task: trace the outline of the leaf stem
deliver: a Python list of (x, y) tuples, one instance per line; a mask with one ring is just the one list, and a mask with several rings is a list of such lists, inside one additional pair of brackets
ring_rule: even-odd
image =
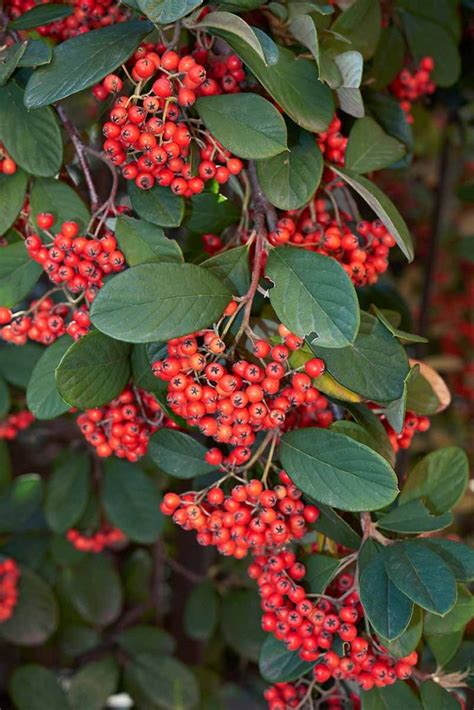
[(93, 212), (99, 207), (99, 197), (93, 180), (89, 163), (86, 155), (87, 147), (83, 142), (75, 125), (70, 120), (62, 106), (58, 105), (56, 109), (62, 123), (72, 142), (88, 188), (91, 206)]

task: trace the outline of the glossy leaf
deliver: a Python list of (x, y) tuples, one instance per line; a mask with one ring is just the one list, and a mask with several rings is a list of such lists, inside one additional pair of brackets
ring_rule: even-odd
[(188, 14), (193, 10), (201, 5), (203, 0), (138, 0), (139, 8), (154, 22), (160, 24), (167, 24), (172, 23)]
[(340, 565), (339, 559), (322, 554), (318, 554), (309, 557), (305, 564), (306, 570), (305, 582), (307, 583), (311, 593), (316, 594), (323, 594), (329, 584), (335, 576)]
[(312, 668), (312, 664), (301, 660), (299, 656), (298, 652), (288, 650), (283, 642), (277, 639), (272, 635), (268, 635), (262, 647), (259, 660), (259, 670), (262, 677), (269, 683), (284, 683), (293, 681), (308, 672)]
[(198, 28), (205, 28), (205, 31), (223, 30), (235, 35), (248, 45), (251, 49), (255, 51), (262, 61), (269, 63), (265, 53), (265, 49), (262, 46), (256, 33), (242, 18), (237, 15), (230, 12), (222, 11), (215, 11), (207, 14), (199, 21)]
[(318, 503), (318, 508), (320, 512), (319, 518), (314, 524), (315, 529), (336, 542), (352, 549), (358, 549), (360, 545), (360, 537), (354, 529), (337, 513), (331, 507)]
[(70, 410), (70, 405), (63, 400), (58, 391), (55, 376), (55, 371), (64, 355), (74, 341), (68, 335), (64, 335), (46, 349), (33, 369), (27, 389), (27, 402), (28, 408), (37, 419), (52, 419)]
[(385, 530), (406, 534), (428, 532), (440, 530), (452, 524), (453, 518), (452, 513), (446, 512), (440, 515), (433, 515), (420, 499), (413, 499), (406, 503), (400, 505), (382, 516), (377, 522), (378, 526)]
[(183, 432), (167, 428), (162, 428), (151, 437), (149, 447), (149, 455), (157, 466), (166, 473), (174, 477), (182, 479), (189, 479), (209, 473), (217, 469), (209, 464), (204, 459), (207, 448), (191, 436)]
[(199, 235), (207, 233), (221, 233), (226, 227), (239, 222), (240, 212), (234, 202), (219, 194), (204, 192), (192, 197), (189, 201), (191, 209), (191, 215), (185, 220), (184, 225), (188, 230)]
[(456, 580), (466, 582), (474, 580), (474, 551), (469, 546), (452, 540), (440, 539), (427, 539), (426, 544), (440, 556), (450, 568), (455, 576)]
[(412, 690), (406, 683), (399, 681), (392, 685), (373, 689), (369, 691), (365, 692), (361, 695), (362, 705), (362, 710), (400, 710), (401, 707), (404, 710), (422, 710), (421, 704), (418, 698)]
[(405, 45), (403, 36), (399, 28), (395, 24), (390, 24), (389, 26), (382, 29), (379, 42), (373, 60), (371, 74), (373, 75), (375, 88), (382, 89), (392, 82), (403, 67), (403, 63), (405, 51)]
[(39, 26), (46, 25), (69, 16), (73, 13), (73, 8), (63, 4), (48, 3), (38, 5), (27, 11), (9, 23), (9, 28), (17, 30), (26, 30), (35, 29)]
[(72, 567), (63, 570), (63, 583), (71, 603), (75, 609), (87, 623), (99, 626), (106, 626), (115, 620), (120, 613), (122, 605), (122, 592), (119, 577), (111, 561), (103, 556), (89, 556), (82, 561)]
[(250, 284), (249, 257), (249, 251), (247, 245), (226, 250), (212, 257), (201, 263), (201, 266), (207, 269), (212, 273), (226, 286), (230, 289), (234, 295), (246, 295)]
[(208, 640), (213, 634), (217, 624), (218, 618), (218, 597), (216, 591), (214, 582), (209, 580), (195, 586), (188, 597), (184, 613), (184, 626), (187, 636), (193, 639), (203, 641)]
[(128, 186), (128, 193), (132, 203), (133, 208), (140, 217), (155, 225), (162, 227), (178, 227), (182, 222), (184, 215), (184, 201), (182, 197), (173, 194), (170, 189), (156, 185), (151, 190), (145, 191), (139, 188), (131, 181)]
[(449, 634), (463, 628), (471, 621), (474, 616), (474, 598), (466, 587), (462, 585), (458, 585), (458, 594), (456, 603), (452, 609), (443, 617), (430, 613), (426, 613), (424, 621), (424, 633), (430, 635), (438, 635)]
[(11, 307), (14, 306), (27, 296), (32, 288), (38, 280), (43, 268), (31, 259), (26, 250), (23, 241), (13, 243), (1, 248), (0, 253), (0, 301), (3, 306)]
[(379, 0), (356, 0), (353, 4), (338, 17), (331, 27), (332, 30), (342, 35), (351, 42), (352, 48), (362, 53), (364, 59), (368, 59), (374, 54), (378, 41), (382, 24), (381, 21), (381, 10)]
[(85, 509), (90, 492), (90, 460), (85, 454), (77, 454), (72, 458), (64, 459), (55, 469), (46, 486), (46, 496), (44, 510), (46, 519), (51, 529), (58, 534), (63, 534), (77, 523)]
[(432, 56), (435, 64), (431, 77), (436, 84), (442, 87), (451, 86), (459, 77), (461, 66), (459, 52), (454, 40), (445, 27), (426, 18), (414, 15), (408, 12), (400, 12), (404, 31), (411, 54), (416, 62), (427, 56)]
[(420, 691), (422, 703), (424, 710), (432, 710), (434, 707), (437, 710), (459, 710), (460, 704), (457, 698), (438, 683), (437, 683), (432, 680), (425, 680), (420, 687)]
[(450, 446), (433, 451), (418, 462), (408, 476), (400, 498), (402, 504), (422, 497), (431, 509), (437, 513), (443, 513), (453, 508), (462, 497), (468, 484), (469, 470), (468, 458), (460, 447)]
[(17, 42), (4, 50), (3, 48), (0, 58), (0, 86), (3, 86), (7, 82), (11, 75), (15, 70), (25, 52), (27, 46), (27, 42)]
[(166, 237), (162, 229), (142, 219), (139, 220), (123, 215), (117, 219), (115, 232), (119, 247), (124, 254), (128, 264), (134, 266), (141, 263), (152, 262), (182, 262), (184, 257), (177, 241)]
[(350, 134), (345, 157), (345, 167), (362, 174), (388, 167), (402, 158), (406, 151), (405, 147), (401, 143), (385, 133), (378, 123), (368, 116), (355, 122)]
[(280, 458), (283, 466), (297, 486), (306, 494), (315, 500), (343, 510), (374, 510), (389, 504), (397, 495), (397, 487), (395, 474), (385, 459), (372, 450), (342, 434), (316, 428), (309, 428), (286, 433), (281, 439)]
[(50, 231), (54, 234), (59, 233), (62, 222), (71, 220), (77, 222), (82, 231), (86, 228), (90, 219), (90, 215), (88, 210), (83, 202), (75, 191), (67, 184), (59, 180), (48, 178), (39, 178), (34, 180), (30, 196), (30, 204), (32, 216), (35, 222), (38, 214), (45, 211), (51, 213), (55, 218), (55, 222)]
[(403, 633), (396, 639), (390, 642), (386, 639), (381, 640), (384, 647), (388, 650), (390, 654), (397, 658), (402, 658), (408, 655), (417, 648), (420, 641), (423, 629), (423, 613), (419, 606), (414, 605), (413, 612), (409, 624)]
[(290, 22), (289, 27), (291, 33), (296, 40), (310, 51), (319, 67), (319, 43), (316, 23), (310, 14), (299, 14)]
[(9, 345), (3, 346), (0, 350), (0, 372), (5, 379), (11, 384), (24, 390), (27, 386), (31, 376), (34, 367), (43, 353), (43, 348), (37, 344), (29, 342), (24, 345), (20, 348), (14, 345)]
[(0, 625), (0, 637), (7, 642), (21, 646), (38, 646), (44, 643), (56, 629), (58, 622), (58, 611), (56, 601), (49, 585), (40, 577), (29, 569), (23, 567), (21, 571), (18, 602), (11, 617)]

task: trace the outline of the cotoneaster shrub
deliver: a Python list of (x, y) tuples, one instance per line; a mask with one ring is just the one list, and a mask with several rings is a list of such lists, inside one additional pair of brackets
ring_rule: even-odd
[[(63, 3), (5, 0), (1, 16), (0, 87), (0, 622), (2, 707), (23, 710), (95, 710), (118, 707), (117, 693), (139, 710), (235, 708), (399, 710), (469, 707), (471, 593), (474, 557), (455, 514), (468, 486), (468, 458), (458, 444), (472, 408), (471, 365), (461, 363), (473, 341), (468, 302), (456, 274), (472, 275), (470, 240), (454, 241), (452, 279), (443, 274), (439, 248), (454, 187), (449, 159), (467, 137), (470, 94), (461, 57), (470, 38), (469, 1), (355, 0), (296, 2), (169, 0), (73, 0)], [(472, 165), (456, 174), (461, 200), (472, 198)], [(452, 380), (456, 402), (432, 364), (437, 358)], [(433, 200), (431, 224), (422, 213), (423, 202)]]

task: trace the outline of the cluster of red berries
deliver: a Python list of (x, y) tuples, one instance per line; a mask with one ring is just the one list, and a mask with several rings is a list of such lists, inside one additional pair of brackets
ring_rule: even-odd
[(135, 462), (146, 453), (150, 436), (162, 426), (174, 427), (174, 423), (166, 419), (157, 401), (153, 395), (141, 389), (127, 386), (120, 396), (100, 408), (89, 409), (78, 416), (77, 422), (87, 441), (95, 448), (98, 455), (105, 458), (114, 455)]
[(197, 63), (204, 66), (206, 70), (206, 80), (198, 87), (198, 96), (207, 96), (216, 95), (224, 93), (239, 93), (242, 88), (242, 84), (246, 77), (242, 61), (237, 55), (233, 54), (227, 57), (217, 56), (204, 48), (198, 47), (191, 53)]
[(17, 169), (17, 164), (10, 156), (1, 142), (0, 143), (0, 174), (11, 175), (15, 173)]
[[(0, 306), (0, 324), (6, 324), (0, 331), (0, 338), (15, 345), (24, 345), (28, 339), (46, 345), (50, 345), (56, 340), (67, 332), (72, 337), (76, 339), (87, 333), (90, 325), (89, 313), (85, 305), (75, 310), (70, 304), (66, 303), (55, 304), (50, 297), (44, 298), (32, 301), (27, 313), (12, 314), (11, 310)], [(66, 322), (70, 313), (72, 320)]]
[(300, 703), (308, 691), (307, 685), (301, 682), (297, 684), (288, 683), (278, 683), (270, 687), (264, 693), (264, 697), (268, 704), (269, 710), (286, 710), (289, 708), (296, 708)]
[[(244, 165), (212, 137), (198, 120), (188, 125), (185, 109), (193, 105), (206, 82), (206, 69), (190, 55), (180, 57), (175, 51), (167, 50), (160, 56), (154, 45), (146, 45), (139, 48), (132, 59), (131, 76), (136, 83), (132, 96), (119, 95), (102, 130), (106, 139), (103, 147), (106, 154), (113, 164), (122, 167), (122, 173), (125, 179), (134, 181), (139, 188), (147, 190), (157, 184), (171, 189), (174, 194), (190, 197), (203, 191), (206, 182), (213, 179), (222, 184), (241, 171)], [(118, 75), (108, 75), (101, 85), (106, 92), (120, 92), (124, 84)], [(191, 164), (191, 148), (193, 143), (199, 150), (198, 163), (194, 168)], [(148, 86), (145, 94), (140, 94), (143, 82)]]
[(436, 90), (436, 85), (430, 78), (435, 66), (433, 57), (427, 56), (420, 61), (419, 66), (416, 70), (412, 72), (406, 68), (401, 71), (390, 86), (391, 93), (399, 100), (401, 107), (406, 114), (408, 123), (413, 123), (413, 117), (410, 112), (413, 102), (426, 95), (432, 94)]
[(276, 230), (269, 234), (269, 240), (273, 245), (290, 244), (335, 258), (342, 266), (356, 286), (372, 285), (377, 282), (379, 276), (387, 270), (389, 251), (397, 242), (380, 221), (362, 221), (352, 227), (350, 215), (339, 213), (339, 222), (331, 217), (329, 201), (317, 198), (313, 202), (313, 215), (308, 207), (296, 218), (289, 212), (277, 222)]
[[(50, 38), (56, 41), (63, 41), (78, 35), (123, 21), (129, 17), (122, 4), (111, 0), (69, 0), (67, 4), (71, 6), (73, 10), (72, 14), (65, 18), (34, 28), (41, 36)], [(38, 5), (32, 0), (8, 0), (5, 4), (9, 16), (14, 20)], [(51, 0), (41, 0), (41, 4), (48, 4)]]
[[(274, 345), (263, 339), (255, 341), (253, 352), (260, 363), (242, 359), (230, 365), (224, 360), (226, 345), (215, 329), (204, 330), (184, 337), (173, 339), (168, 342), (168, 357), (154, 362), (152, 368), (154, 375), (168, 383), (167, 401), (174, 412), (185, 419), (191, 426), (198, 426), (203, 434), (234, 447), (224, 462), (239, 465), (244, 463), (251, 457), (251, 449), (258, 431), (285, 429), (286, 416), (291, 409), (307, 404), (311, 405), (319, 402), (321, 410), (327, 406), (327, 401), (312, 384), (312, 378), (319, 376), (324, 370), (324, 362), (316, 358), (309, 360), (304, 366), (305, 372), (292, 372), (288, 361), (291, 351), (302, 347), (303, 342), (281, 324), (279, 331), (283, 339), (282, 344)], [(223, 462), (223, 454), (217, 449), (212, 449), (207, 455), (216, 466)], [(229, 305), (237, 307), (234, 301)]]
[[(97, 291), (103, 284), (103, 276), (123, 270), (125, 259), (123, 253), (117, 249), (117, 242), (111, 231), (107, 230), (98, 238), (81, 235), (79, 225), (73, 221), (67, 221), (62, 223), (60, 231), (54, 236), (50, 234), (51, 242), (46, 245), (37, 234), (32, 234), (26, 238), (25, 243), (28, 253), (32, 259), (41, 265), (51, 281), (57, 285), (64, 284), (70, 292), (76, 294), (84, 292), (87, 301), (91, 302), (95, 296)], [(55, 219), (51, 213), (40, 213), (37, 218), (37, 223), (40, 229), (47, 231), (53, 226)]]
[(265, 488), (260, 480), (252, 480), (245, 484), (239, 484), (233, 487), (227, 496), (220, 487), (214, 487), (206, 492), (189, 492), (180, 496), (174, 493), (166, 493), (160, 508), (164, 514), (173, 516), (173, 521), (186, 530), (196, 530), (198, 543), (205, 546), (214, 545), (221, 554), (241, 559), (247, 555), (248, 551), (262, 548), (275, 549), (303, 537), (307, 530), (307, 525), (316, 521), (319, 515), (318, 509), (312, 505), (305, 505), (301, 499), (302, 493), (292, 482), (286, 472), (280, 472), (280, 484), (272, 488)]
[(407, 412), (405, 418), (402, 430), (400, 433), (395, 432), (388, 422), (385, 417), (381, 416), (381, 420), (386, 430), (393, 449), (396, 453), (400, 449), (408, 449), (410, 446), (414, 435), (418, 432), (426, 432), (430, 427), (430, 419), (426, 416), (418, 415), (412, 412)]
[[(352, 590), (354, 579), (352, 574), (342, 573), (329, 591), (335, 590), (339, 597), (333, 597), (333, 601), (325, 597), (314, 601), (301, 584), (306, 574), (306, 566), (297, 560), (295, 554), (287, 549), (275, 554), (256, 556), (249, 568), (249, 576), (258, 583), (263, 613), (262, 628), (284, 642), (289, 651), (298, 651), (301, 660), (315, 663), (313, 674), (317, 683), (322, 684), (331, 679), (355, 681), (365, 690), (393, 684), (399, 678), (408, 679), (417, 660), (416, 652), (395, 662), (388, 654), (374, 646), (359, 633), (358, 624), (363, 628), (363, 610), (357, 593)], [(337, 647), (336, 636), (343, 642), (343, 651), (335, 652)], [(280, 709), (281, 705), (269, 705), (274, 710)]]
[(0, 562), (0, 623), (7, 621), (12, 615), (18, 600), (18, 581), (20, 577), (20, 570), (14, 560), (8, 558)]
[(335, 115), (332, 120), (326, 131), (316, 134), (317, 143), (324, 157), (329, 161), (337, 165), (343, 166), (345, 161), (345, 154), (348, 141), (348, 138), (343, 136), (340, 131), (342, 126), (340, 119)]
[(0, 421), (0, 439), (4, 439), (11, 440), (15, 439), (19, 432), (28, 428), (34, 422), (34, 415), (28, 410), (24, 410), (19, 412), (8, 415), (6, 419)]
[(90, 535), (85, 535), (78, 530), (73, 528), (68, 531), (66, 536), (68, 540), (77, 550), (86, 552), (101, 553), (105, 548), (112, 547), (116, 544), (125, 541), (125, 536), (120, 529), (109, 525), (103, 525), (100, 530)]

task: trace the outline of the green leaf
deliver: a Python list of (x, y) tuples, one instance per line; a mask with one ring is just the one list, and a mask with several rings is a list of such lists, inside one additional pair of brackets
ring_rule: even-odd
[(306, 569), (305, 580), (312, 594), (323, 594), (329, 584), (336, 575), (340, 565), (340, 560), (336, 558), (322, 554), (310, 556), (305, 563)]
[(312, 61), (304, 59), (297, 59), (292, 52), (279, 46), (279, 53), (278, 62), (272, 66), (267, 67), (257, 54), (240, 39), (227, 33), (218, 31), (218, 35), (224, 38), (247, 65), (255, 76), (277, 103), (294, 122), (311, 132), (318, 132), (326, 130), (333, 116), (334, 110), (334, 102), (330, 89), (319, 81), (316, 66)]
[(2, 50), (0, 54), (0, 86), (3, 86), (7, 81), (18, 65), (25, 52), (27, 46), (27, 42), (16, 42), (15, 44)]
[(20, 168), (12, 175), (0, 175), (0, 234), (4, 234), (12, 225), (16, 219), (25, 201), (26, 189), (28, 182), (28, 177)]
[(197, 112), (212, 135), (226, 148), (234, 154), (243, 158), (256, 159), (268, 158), (278, 154), (287, 149), (287, 132), (285, 122), (280, 112), (268, 101), (259, 95), (250, 93), (238, 93), (204, 97), (199, 98), (195, 105)]
[(459, 710), (460, 704), (456, 697), (455, 697), (439, 684), (431, 680), (427, 680), (422, 683), (420, 687), (420, 691), (422, 703), (425, 710), (432, 710), (434, 707), (437, 710)]
[[(6, 416), (10, 410), (11, 402), (10, 394), (8, 386), (4, 378), (0, 376), (0, 419)], [(1, 473), (0, 474), (0, 480), (1, 478)], [(1, 471), (1, 465), (0, 470)]]
[(431, 415), (435, 414), (440, 410), (441, 402), (432, 385), (423, 375), (420, 370), (414, 374), (407, 384), (406, 401), (407, 409), (418, 414), (427, 415)]
[(259, 600), (253, 589), (245, 589), (231, 592), (223, 601), (221, 616), (222, 633), (225, 641), (235, 652), (247, 659), (258, 662), (262, 645), (266, 635), (261, 628), (261, 613)]
[(46, 498), (44, 508), (45, 517), (51, 529), (58, 534), (63, 534), (78, 522), (85, 510), (90, 492), (90, 462), (87, 455), (75, 453), (74, 457), (68, 458), (61, 462), (59, 466), (55, 468), (53, 474), (46, 484)]
[(360, 545), (360, 537), (356, 532), (344, 519), (328, 506), (318, 503), (320, 514), (318, 519), (313, 526), (318, 532), (320, 532), (336, 542), (352, 549), (358, 549)]
[(315, 334), (318, 343), (329, 348), (340, 348), (349, 344), (355, 339), (359, 324), (359, 308), (354, 287), (348, 276), (338, 262), (330, 257), (293, 247), (277, 247), (270, 252), (266, 267), (266, 276), (275, 284), (269, 293), (271, 303), (278, 317), (292, 332), (301, 337)]
[(345, 435), (372, 449), (386, 458), (388, 462), (392, 464), (392, 457), (387, 456), (383, 447), (380, 446), (369, 432), (361, 425), (355, 422), (344, 420), (336, 420), (330, 427), (331, 430)]
[(461, 448), (454, 446), (449, 446), (432, 452), (419, 461), (411, 471), (407, 478), (400, 497), (400, 502), (404, 503), (423, 497), (429, 507), (437, 513), (443, 513), (453, 508), (462, 497), (468, 484), (469, 472), (469, 466), (467, 456)]
[(222, 195), (206, 192), (204, 192), (194, 196), (190, 199), (191, 215), (185, 220), (184, 225), (189, 231), (201, 235), (207, 233), (221, 233), (226, 227), (239, 222), (240, 215), (240, 211), (233, 202)]
[(300, 660), (298, 652), (289, 651), (284, 643), (270, 634), (265, 640), (261, 649), (259, 661), (259, 670), (262, 677), (269, 683), (284, 683), (292, 681), (307, 673), (312, 668), (313, 664)]
[(311, 348), (315, 355), (325, 361), (327, 371), (340, 383), (370, 400), (378, 402), (388, 402), (400, 398), (404, 391), (404, 381), (409, 371), (408, 357), (400, 344), (378, 320), (365, 312), (361, 312), (361, 321), (359, 331), (354, 343), (344, 348), (326, 348), (317, 345), (317, 341), (311, 344)]
[(350, 50), (334, 56), (334, 60), (341, 75), (341, 82), (340, 87), (350, 89), (359, 89), (361, 83), (363, 71), (363, 58), (360, 52)]
[(185, 633), (192, 639), (203, 641), (208, 640), (214, 634), (218, 619), (218, 598), (215, 587), (215, 582), (208, 580), (195, 586), (188, 597), (186, 603), (183, 620)]
[(280, 209), (291, 210), (302, 207), (308, 203), (319, 185), (322, 176), (323, 162), (321, 153), (312, 135), (300, 130), (297, 142), (290, 145), (290, 151), (266, 160), (257, 161), (257, 173), (260, 186), (271, 203)]
[(160, 498), (156, 484), (139, 468), (135, 465), (112, 458), (105, 465), (104, 489), (102, 499), (108, 520), (134, 541), (142, 543), (152, 543), (159, 537), (163, 524), (163, 517), (159, 510)]
[(119, 616), (122, 605), (122, 592), (119, 577), (112, 563), (108, 558), (101, 556), (89, 556), (72, 567), (63, 570), (63, 578), (64, 587), (71, 603), (75, 609), (87, 623), (99, 626), (105, 626), (111, 623)]
[(389, 26), (382, 29), (377, 49), (372, 62), (371, 75), (374, 80), (374, 88), (383, 89), (394, 80), (403, 67), (405, 51), (405, 45), (402, 33), (396, 25), (390, 24)]
[(452, 540), (436, 539), (429, 539), (424, 543), (439, 555), (451, 569), (456, 579), (463, 582), (468, 582), (474, 580), (474, 551), (469, 546)]
[(449, 634), (464, 628), (474, 617), (474, 598), (469, 591), (464, 585), (457, 585), (458, 593), (457, 600), (453, 608), (443, 617), (429, 613), (425, 614), (424, 625), (424, 633), (428, 635), (440, 635)]
[(23, 474), (16, 477), (13, 481), (2, 493), (0, 497), (0, 531), (5, 532), (14, 532), (23, 530), (28, 528), (33, 517), (38, 514), (43, 496), (44, 483), (38, 474)]
[(402, 158), (406, 151), (405, 147), (401, 143), (385, 133), (378, 123), (368, 116), (356, 121), (350, 133), (345, 159), (346, 167), (358, 173), (366, 173), (388, 167)]
[(42, 666), (34, 664), (29, 664), (16, 668), (10, 681), (10, 692), (18, 710), (52, 710), (67, 710), (71, 707), (66, 694), (54, 673), (50, 670)]
[(107, 657), (87, 664), (74, 674), (71, 680), (69, 688), (69, 697), (72, 710), (102, 710), (107, 704), (107, 700), (116, 690), (119, 678), (119, 669), (115, 660), (111, 657)]
[(351, 42), (353, 48), (361, 53), (365, 59), (369, 59), (374, 53), (378, 43), (381, 27), (381, 12), (379, 0), (356, 0), (353, 4), (338, 17), (331, 27), (332, 31), (336, 32), (342, 35)]
[(204, 458), (207, 448), (186, 433), (174, 429), (164, 428), (154, 433), (150, 440), (148, 453), (156, 465), (165, 473), (179, 479), (190, 479), (215, 471), (216, 467), (208, 464)]
[(377, 187), (371, 182), (365, 178), (349, 170), (343, 169), (336, 166), (331, 166), (335, 173), (356, 191), (367, 203), (375, 213), (395, 239), (402, 252), (410, 262), (413, 258), (413, 247), (411, 237), (407, 227), (403, 219), (389, 198)]
[(413, 148), (413, 134), (411, 126), (407, 121), (407, 114), (404, 112), (396, 98), (388, 94), (371, 91), (366, 91), (364, 94), (365, 107), (380, 125), (386, 133), (398, 140), (406, 146), (407, 152), (404, 158), (392, 167), (394, 168), (409, 166), (411, 160)]
[(70, 406), (61, 397), (57, 389), (55, 374), (56, 369), (64, 355), (74, 341), (67, 335), (65, 335), (45, 349), (41, 357), (33, 369), (27, 389), (27, 406), (37, 419), (53, 419), (69, 410)]
[(61, 134), (57, 120), (51, 108), (45, 108), (35, 111), (28, 111), (24, 104), (24, 91), (13, 81), (0, 89), (0, 138), (12, 158), (30, 174), (46, 177), (54, 175), (59, 171), (62, 162), (63, 152)]
[(249, 259), (249, 251), (246, 245), (225, 250), (201, 263), (201, 266), (207, 269), (212, 273), (226, 286), (230, 289), (234, 295), (246, 295), (250, 284)]
[(182, 262), (184, 257), (177, 241), (166, 237), (162, 229), (142, 219), (139, 220), (123, 215), (117, 219), (115, 234), (120, 248), (130, 266), (134, 266), (141, 263), (150, 262)]
[(139, 7), (154, 23), (163, 24), (167, 24), (172, 23), (188, 14), (193, 10), (201, 5), (203, 0), (138, 0)]
[(27, 45), (26, 50), (19, 62), (19, 67), (34, 67), (47, 64), (52, 60), (52, 48), (44, 40), (30, 40)]
[(342, 434), (317, 428), (308, 428), (285, 433), (280, 444), (280, 457), (282, 465), (297, 486), (306, 494), (315, 500), (340, 509), (349, 511), (374, 510), (388, 505), (396, 497), (397, 489), (396, 475), (385, 459), (368, 447), (357, 442)]
[(349, 403), (344, 404), (358, 424), (364, 427), (371, 437), (373, 441), (377, 443), (375, 450), (383, 456), (393, 465), (395, 461), (394, 452), (386, 431), (378, 416), (365, 404)]
[(302, 45), (308, 49), (313, 56), (319, 68), (319, 43), (316, 23), (315, 22), (311, 15), (302, 14), (295, 17), (289, 24), (289, 28), (294, 38)]
[[(162, 341), (190, 333), (210, 325), (220, 316), (231, 299), (231, 291), (206, 269), (192, 264), (141, 264), (117, 275), (102, 288), (95, 299), (91, 311), (92, 322), (99, 330), (115, 338), (129, 342), (149, 342)], [(127, 293), (127, 303), (123, 301), (123, 293)]]
[(130, 377), (129, 346), (125, 343), (114, 340), (99, 332), (92, 331), (73, 344), (67, 351), (61, 360), (56, 370), (56, 381), (59, 393), (69, 405), (84, 409), (102, 406), (116, 397), (122, 392)]
[(444, 666), (453, 658), (461, 644), (464, 634), (464, 629), (457, 630), (457, 631), (441, 635), (431, 635), (425, 634), (425, 639), (436, 661), (439, 666)]
[(9, 643), (21, 646), (40, 646), (48, 639), (57, 628), (58, 620), (58, 611), (56, 601), (50, 587), (37, 575), (29, 569), (22, 567), (19, 583), (19, 593), (18, 602), (11, 617), (0, 625), (0, 637)]
[(51, 104), (92, 86), (116, 69), (127, 60), (151, 29), (150, 23), (139, 20), (132, 20), (79, 35), (57, 45), (53, 52), (53, 59), (51, 63), (35, 71), (28, 82), (25, 94), (25, 106), (29, 109), (35, 109)]
[(363, 571), (360, 581), (360, 593), (361, 601), (368, 619), (377, 633), (390, 641), (399, 637), (407, 628), (413, 612), (413, 604), (407, 596), (398, 589), (388, 576), (384, 563), (383, 554), (377, 554)]
[(122, 631), (117, 637), (117, 642), (130, 656), (137, 656), (144, 653), (156, 656), (169, 655), (173, 653), (176, 643), (174, 637), (169, 634), (162, 629), (143, 624), (139, 624)]
[(13, 243), (1, 248), (0, 253), (0, 302), (2, 306), (11, 307), (17, 304), (30, 293), (31, 290), (38, 280), (43, 268), (30, 258), (22, 241)]
[(362, 710), (400, 710), (401, 707), (404, 710), (423, 710), (420, 702), (411, 689), (406, 683), (399, 681), (394, 684), (386, 687), (374, 688), (367, 692), (361, 693), (362, 706)]
[(215, 11), (207, 14), (199, 22), (195, 29), (205, 28), (206, 31), (219, 30), (223, 30), (238, 37), (256, 53), (265, 64), (270, 63), (265, 55), (265, 49), (261, 44), (257, 35), (253, 28), (248, 25), (243, 19), (236, 14), (224, 11)]
[(30, 379), (32, 370), (44, 351), (43, 347), (31, 342), (20, 347), (13, 345), (3, 345), (0, 349), (0, 373), (8, 383), (25, 390)]
[(455, 580), (453, 573), (443, 559), (427, 545), (420, 541), (412, 541), (408, 542), (399, 542), (384, 549), (384, 561), (389, 578), (398, 588), (402, 592), (414, 602), (428, 611), (443, 615), (447, 613), (455, 604), (457, 595)]
[(128, 193), (131, 200), (132, 206), (139, 216), (155, 225), (163, 227), (179, 227), (184, 217), (184, 201), (182, 197), (173, 194), (169, 188), (162, 187), (155, 185), (151, 190), (145, 191), (137, 187), (133, 181), (128, 184)]
[(423, 613), (419, 607), (414, 606), (412, 616), (409, 625), (402, 634), (398, 638), (391, 642), (386, 639), (381, 639), (382, 644), (389, 652), (393, 656), (397, 658), (402, 658), (410, 654), (417, 647), (420, 640), (423, 628)]
[(460, 74), (461, 66), (459, 51), (454, 40), (448, 31), (441, 25), (419, 16), (404, 11), (400, 11), (404, 31), (411, 55), (417, 63), (425, 56), (433, 57), (435, 66), (430, 78), (439, 86), (444, 87), (450, 86), (455, 83)]
[(71, 15), (73, 11), (72, 7), (62, 4), (49, 3), (37, 5), (9, 23), (9, 28), (17, 30), (26, 30), (35, 29), (40, 26), (49, 24), (55, 21), (62, 19)]
[(89, 211), (74, 189), (64, 182), (50, 178), (39, 178), (34, 180), (30, 196), (30, 204), (32, 217), (35, 223), (37, 215), (41, 212), (50, 212), (55, 218), (55, 223), (50, 231), (55, 234), (59, 232), (63, 222), (70, 220), (78, 222), (82, 231), (86, 228), (90, 219)]
[[(384, 515), (377, 521), (377, 525), (382, 529), (404, 534), (430, 532), (442, 529), (452, 524), (453, 518), (452, 514), (448, 512), (441, 515), (433, 515), (420, 499), (414, 499), (405, 504), (401, 504)], [(400, 497), (399, 501), (402, 502)]]
[(384, 326), (396, 337), (400, 339), (408, 342), (425, 343), (429, 342), (427, 338), (401, 330), (393, 325), (393, 324), (387, 316), (387, 311), (384, 312), (372, 304), (371, 309)]

